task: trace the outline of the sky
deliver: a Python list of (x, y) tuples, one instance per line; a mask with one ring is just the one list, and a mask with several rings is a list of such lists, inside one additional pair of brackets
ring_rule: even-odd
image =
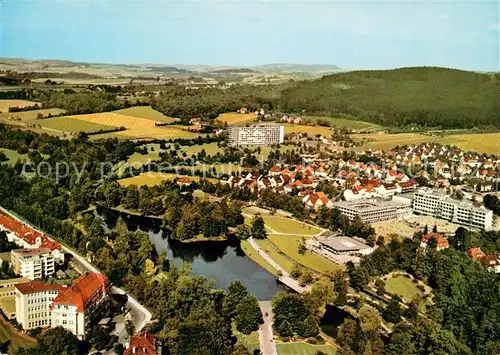
[(43, 1), (0, 0), (0, 56), (5, 57), (21, 57), (31, 59), (62, 59), (86, 62), (137, 64), (144, 63), (179, 64), (200, 64), (246, 66), (274, 63), (334, 64), (347, 69), (379, 69), (412, 66), (439, 66), (473, 70), (500, 71), (500, 0), (482, 1), (410, 1), (406, 0), (390, 1), (227, 1), (97, 0), (69, 1), (47, 0)]

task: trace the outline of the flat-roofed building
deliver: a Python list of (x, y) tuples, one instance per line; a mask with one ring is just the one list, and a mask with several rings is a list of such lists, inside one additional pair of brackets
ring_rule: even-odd
[(483, 206), (477, 207), (470, 202), (455, 200), (446, 195), (437, 192), (431, 189), (420, 189), (415, 193), (413, 201), (413, 212), (421, 214), (430, 215), (434, 217), (444, 219), (459, 224), (475, 228), (487, 230), (491, 230), (493, 222), (493, 211), (487, 209)]
[(54, 274), (55, 270), (55, 264), (54, 257), (50, 249), (46, 248), (33, 248), (31, 249), (15, 249), (11, 251), (11, 263), (15, 273), (31, 280), (40, 279)]
[(343, 236), (338, 237), (334, 237), (326, 239), (317, 239), (320, 249), (325, 250), (331, 253), (339, 255), (352, 255), (354, 254), (367, 255), (373, 252), (373, 248), (361, 242), (349, 237)]
[(411, 213), (411, 205), (407, 203), (395, 201), (371, 200), (356, 200), (354, 201), (342, 201), (333, 203), (333, 207), (339, 208), (340, 212), (351, 220), (353, 220), (358, 216), (364, 223), (373, 223), (383, 221), (400, 219), (410, 215)]
[(15, 318), (15, 310), (16, 312), (15, 303), (15, 296), (16, 290), (15, 285), (25, 283), (30, 281), (26, 278), (13, 278), (11, 279), (0, 280), (0, 308), (6, 316), (10, 319)]
[(283, 143), (284, 139), (284, 126), (258, 125), (259, 126), (245, 127), (233, 127), (229, 128), (229, 144), (234, 146), (251, 145), (258, 145), (262, 146)]

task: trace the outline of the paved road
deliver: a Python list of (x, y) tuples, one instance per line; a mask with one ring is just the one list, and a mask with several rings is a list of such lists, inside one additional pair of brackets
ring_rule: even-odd
[[(114, 294), (128, 295), (126, 307), (130, 310), (133, 320), (135, 326), (136, 332), (142, 331), (146, 324), (150, 322), (152, 318), (152, 314), (134, 298), (118, 287), (112, 286), (111, 291)], [(75, 251), (59, 242), (61, 245), (64, 252), (73, 256), (73, 262), (76, 262), (76, 267), (81, 273), (83, 271), (100, 273), (100, 271), (83, 257)], [(32, 226), (32, 225), (12, 214), (7, 210), (0, 206), (0, 211), (29, 226), (40, 233), (47, 235), (47, 234)], [(49, 237), (52, 241), (54, 239)]]
[(270, 302), (259, 302), (264, 321), (264, 323), (259, 328), (260, 351), (264, 355), (277, 355), (277, 351), (276, 344), (274, 340), (272, 324), (273, 324), (273, 318), (272, 307)]

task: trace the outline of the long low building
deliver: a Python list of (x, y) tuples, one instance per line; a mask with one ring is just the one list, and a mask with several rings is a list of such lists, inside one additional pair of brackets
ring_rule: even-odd
[(491, 230), (493, 222), (493, 211), (487, 209), (483, 206), (477, 207), (471, 203), (464, 201), (455, 200), (446, 195), (437, 192), (431, 189), (420, 189), (415, 193), (413, 201), (413, 212), (428, 215), (438, 218), (444, 219), (455, 223), (475, 228), (487, 230)]
[(243, 127), (233, 127), (229, 128), (229, 144), (234, 146), (249, 145), (261, 145), (261, 146), (284, 143), (284, 126), (258, 125), (259, 126)]
[(400, 219), (411, 214), (411, 205), (406, 203), (396, 201), (370, 200), (360, 200), (356, 201), (342, 201), (333, 203), (333, 206), (339, 209), (341, 213), (353, 221), (358, 216), (364, 223), (372, 223), (384, 221)]
[(352, 238), (344, 236), (335, 237), (324, 239), (318, 239), (318, 245), (320, 249), (325, 250), (334, 254), (341, 255), (350, 255), (354, 254), (367, 255), (373, 252), (373, 248), (367, 245)]

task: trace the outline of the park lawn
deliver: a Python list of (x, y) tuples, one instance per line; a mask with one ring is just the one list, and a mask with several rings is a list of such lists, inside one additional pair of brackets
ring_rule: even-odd
[(217, 120), (221, 122), (226, 123), (229, 125), (244, 125), (247, 123), (251, 123), (255, 121), (257, 117), (258, 116), (254, 113), (241, 114), (239, 113), (221, 113), (217, 118)]
[(27, 348), (32, 347), (36, 345), (36, 343), (28, 340), (22, 337), (16, 333), (5, 323), (6, 321), (2, 318), (0, 321), (0, 342), (4, 343), (5, 342), (10, 341), (9, 350), (13, 354), (17, 349), (22, 348)]
[(260, 347), (259, 333), (260, 332), (256, 331), (253, 332), (248, 335), (246, 335), (240, 332), (236, 329), (236, 325), (234, 322), (232, 325), (232, 330), (238, 341), (240, 343), (251, 353), (249, 354), (253, 354), (254, 350), (258, 350)]
[[(169, 180), (173, 180), (180, 177), (187, 178), (192, 181), (198, 181), (201, 179), (196, 176), (184, 176), (170, 173), (150, 172), (146, 172), (134, 177), (126, 178), (118, 180), (119, 184), (126, 187), (131, 185), (135, 185), (139, 187), (145, 185), (150, 187), (153, 186), (158, 185), (165, 181)], [(215, 182), (218, 180), (212, 179), (206, 179)]]
[(336, 354), (336, 348), (330, 345), (315, 345), (304, 342), (288, 342), (286, 343), (277, 343), (277, 349), (278, 355), (316, 355), (320, 351), (328, 355), (332, 355)]
[(272, 274), (276, 276), (277, 276), (277, 270), (268, 263), (262, 256), (258, 254), (255, 250), (249, 243), (247, 240), (242, 240), (240, 243), (240, 247), (249, 258), (257, 264)]
[(205, 150), (206, 154), (209, 155), (215, 155), (219, 153), (223, 154), (223, 149), (222, 149), (217, 146), (217, 142), (212, 142), (214, 143), (210, 143), (201, 145), (185, 146), (181, 146), (181, 150), (186, 153), (187, 157), (191, 157), (192, 155), (196, 155), (202, 151), (203, 150)]
[(47, 109), (43, 109), (27, 111), (16, 112), (8, 113), (3, 113), (0, 117), (3, 119), (9, 120), (24, 121), (33, 120), (37, 119), (38, 114), (42, 114), (46, 118), (49, 114), (53, 115), (57, 115), (61, 114), (65, 112), (65, 110), (57, 108), (49, 108)]
[(268, 253), (271, 258), (280, 266), (286, 271), (289, 272), (291, 271), (294, 265), (294, 261), (287, 257), (283, 252), (278, 249), (267, 239), (254, 239), (254, 240), (264, 251)]
[[(258, 156), (256, 157), (262, 156), (267, 159), (268, 156), (271, 151), (275, 151), (277, 149), (281, 152), (291, 151), (293, 150), (296, 152), (298, 152), (300, 148), (295, 145), (280, 144), (279, 148), (275, 147), (271, 147), (265, 146), (260, 147), (261, 151), (261, 153), (256, 155)], [(249, 148), (255, 148), (257, 147), (253, 147), (249, 146)]]
[(408, 303), (410, 302), (418, 295), (422, 296), (424, 294), (417, 288), (417, 284), (414, 284), (411, 279), (400, 275), (396, 275), (391, 277), (386, 281), (385, 288), (387, 292), (396, 294), (404, 299)]
[(329, 123), (331, 127), (343, 128), (347, 128), (353, 130), (363, 130), (367, 131), (376, 130), (380, 130), (384, 128), (379, 125), (369, 122), (352, 119), (340, 118), (336, 117), (320, 116), (305, 116), (304, 118), (309, 121), (315, 122), (320, 121), (325, 121)]
[(320, 229), (314, 226), (299, 222), (292, 219), (288, 218), (273, 216), (264, 216), (264, 221), (267, 227), (273, 230), (277, 233), (305, 235), (310, 236), (320, 233), (321, 231)]
[(33, 125), (40, 126), (44, 129), (52, 129), (60, 131), (71, 132), (77, 133), (78, 132), (84, 132), (89, 133), (98, 131), (103, 130), (107, 130), (114, 129), (115, 127), (107, 125), (90, 122), (85, 121), (72, 118), (73, 117), (64, 116), (62, 117), (58, 117), (43, 119), (42, 120), (38, 119), (30, 120), (26, 121), (27, 124)]
[(8, 99), (5, 99), (7, 100), (0, 100), (0, 112), (4, 113), (8, 112), (9, 108), (12, 107), (24, 107), (33, 106), (39, 103), (35, 102), (26, 100)]
[(308, 250), (303, 254), (299, 254), (299, 245), (303, 237), (298, 236), (284, 235), (270, 234), (268, 237), (269, 241), (283, 253), (298, 263), (323, 274), (329, 274), (333, 271), (338, 269), (340, 266)]
[(165, 123), (170, 123), (175, 122), (175, 119), (169, 117), (154, 109), (150, 106), (136, 106), (120, 110), (114, 111), (120, 114), (129, 116), (142, 118), (149, 119), (153, 121)]

